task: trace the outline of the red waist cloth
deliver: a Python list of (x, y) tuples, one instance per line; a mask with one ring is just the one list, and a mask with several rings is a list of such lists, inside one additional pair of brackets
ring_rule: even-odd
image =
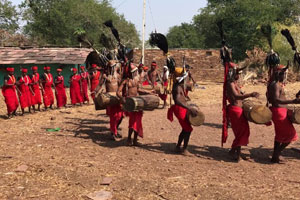
[(20, 92), (18, 93), (19, 95), (20, 104), (22, 109), (29, 107), (32, 105), (31, 102), (31, 97), (32, 95), (28, 85), (27, 86), (23, 84), (24, 85), (19, 86), (19, 90)]
[(51, 85), (47, 85), (49, 84), (45, 85), (44, 86), (44, 93), (43, 98), (45, 107), (47, 107), (53, 104), (54, 104), (54, 98), (52, 89)]
[(167, 117), (172, 123), (173, 119), (173, 114), (175, 114), (182, 128), (185, 132), (192, 132), (193, 130), (193, 129), (190, 123), (187, 119), (187, 109), (175, 104), (176, 105), (172, 105), (168, 110)]
[(67, 98), (65, 90), (65, 88), (57, 88), (59, 87), (56, 88), (57, 94), (56, 92), (57, 107), (59, 108), (66, 105), (67, 103)]
[(19, 83), (21, 84), (18, 86), (19, 90), (19, 96), (20, 104), (22, 109), (29, 107), (32, 105), (31, 100), (31, 96), (32, 94), (29, 87), (31, 87), (28, 85), (32, 82), (31, 81), (28, 75), (25, 76), (20, 78)]
[(122, 118), (124, 113), (121, 108), (120, 104), (117, 105), (109, 106), (106, 108), (106, 114), (109, 115), (110, 119), (110, 129), (111, 133), (115, 133), (113, 134), (117, 135), (117, 128), (118, 124)]
[(15, 86), (3, 86), (2, 91), (2, 93), (5, 99), (5, 101), (7, 108), (8, 114), (10, 114), (16, 110), (17, 110), (19, 104), (15, 88)]
[(272, 121), (274, 122), (275, 132), (275, 141), (282, 143), (289, 143), (293, 141), (296, 141), (298, 138), (296, 131), (292, 123), (288, 120), (287, 115), (287, 108), (285, 108), (271, 107), (272, 115)]
[(71, 102), (74, 106), (77, 103), (82, 103), (83, 101), (81, 94), (81, 88), (79, 80), (80, 80), (80, 76), (78, 75), (74, 75), (77, 77), (72, 77), (72, 80), (70, 86), (70, 94)]
[(243, 109), (237, 106), (233, 106), (231, 105), (227, 107), (228, 116), (231, 123), (231, 125), (235, 138), (232, 144), (232, 148), (240, 146), (247, 146), (248, 142), (249, 144), (249, 139), (250, 133), (249, 124), (247, 120), (243, 114)]
[(150, 83), (149, 84), (148, 80), (146, 80), (141, 84), (144, 85), (149, 85)]
[(136, 132), (137, 132), (139, 137), (143, 138), (143, 131), (142, 122), (143, 112), (141, 111), (137, 112), (126, 112), (126, 115), (129, 116), (129, 128), (128, 126), (129, 130), (131, 128)]
[(83, 101), (89, 101), (88, 92), (88, 83), (87, 79), (83, 79), (82, 82), (82, 95)]
[[(91, 87), (90, 91), (92, 92), (95, 91), (95, 90), (99, 83), (99, 80), (93, 80), (91, 83)], [(95, 99), (95, 95), (93, 92), (91, 95), (92, 99)]]
[(38, 105), (42, 104), (41, 95), (40, 89), (38, 84), (34, 84), (32, 87), (32, 89), (34, 93), (34, 95), (31, 95), (31, 101), (32, 105), (40, 104)]
[(159, 94), (159, 97), (164, 101), (168, 100), (167, 99), (167, 94)]

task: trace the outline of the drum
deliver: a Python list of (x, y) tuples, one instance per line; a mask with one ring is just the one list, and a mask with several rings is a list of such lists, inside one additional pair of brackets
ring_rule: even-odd
[(157, 108), (158, 108), (160, 101), (159, 97), (158, 97), (154, 95), (142, 95), (140, 96), (132, 97), (128, 97), (126, 98), (124, 106), (123, 105), (124, 110), (128, 111), (129, 112), (145, 110), (153, 110)]
[(152, 88), (152, 85), (143, 85), (141, 88), (145, 90), (154, 90), (156, 94), (164, 94), (164, 90), (165, 90), (163, 85), (160, 84), (160, 83), (156, 83), (158, 84), (153, 87), (155, 88)]
[(96, 94), (96, 96), (94, 100), (95, 105), (95, 109), (98, 110), (102, 110), (107, 108), (107, 106), (116, 105), (120, 103), (120, 102), (117, 96), (116, 97), (116, 93), (103, 93), (99, 92), (101, 93)]
[(300, 124), (300, 108), (288, 108), (287, 116), (289, 120), (293, 123), (298, 124)]
[(198, 106), (194, 104), (190, 104), (190, 106), (191, 106), (198, 110), (198, 112), (196, 116), (192, 116), (189, 111), (188, 114), (188, 119), (191, 124), (191, 125), (196, 126), (200, 126), (204, 123), (205, 119), (205, 117), (204, 113), (199, 110)]
[(245, 100), (247, 101), (243, 101), (243, 111), (244, 115), (248, 121), (252, 122), (256, 124), (266, 124), (266, 123), (271, 121), (272, 119), (272, 113), (270, 109), (264, 105), (255, 104), (254, 102), (250, 100)]

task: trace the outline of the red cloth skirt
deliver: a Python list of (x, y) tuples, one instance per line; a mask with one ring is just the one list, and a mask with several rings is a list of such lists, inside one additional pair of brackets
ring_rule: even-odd
[(117, 135), (117, 128), (118, 124), (123, 116), (124, 112), (122, 110), (120, 105), (114, 105), (112, 106), (108, 106), (106, 110), (106, 114), (110, 117), (110, 129), (111, 133), (115, 133), (113, 134)]
[(285, 143), (289, 143), (293, 141), (296, 141), (298, 138), (296, 131), (292, 123), (288, 120), (287, 115), (287, 108), (271, 107), (272, 115), (272, 120), (274, 124), (275, 130), (275, 140), (276, 142)]
[(42, 104), (41, 93), (40, 89), (38, 84), (36, 84), (32, 86), (32, 89), (34, 93), (34, 95), (31, 94), (31, 101), (32, 105), (40, 104), (38, 105)]
[(83, 101), (81, 94), (81, 90), (80, 85), (78, 81), (73, 81), (71, 85), (70, 86), (70, 92), (71, 104), (75, 105), (77, 103), (82, 103)]
[(83, 79), (82, 82), (82, 94), (83, 102), (88, 101), (89, 101), (88, 92), (88, 83), (87, 79)]
[(143, 86), (145, 85), (149, 85), (151, 84), (147, 81), (149, 80), (145, 80), (142, 84)]
[(187, 109), (175, 104), (176, 105), (172, 105), (168, 110), (167, 118), (172, 122), (173, 120), (173, 114), (175, 114), (182, 128), (185, 132), (192, 132), (193, 130), (192, 126), (191, 125), (186, 116), (187, 116)]
[(31, 106), (32, 105), (31, 102), (31, 97), (32, 95), (28, 85), (25, 85), (23, 84), (19, 86), (19, 91), (22, 93), (19, 93), (19, 97), (21, 108), (24, 109)]
[[(90, 89), (91, 92), (95, 91), (95, 90), (99, 83), (99, 80), (95, 80), (91, 82), (91, 91)], [(95, 95), (93, 92), (91, 95), (92, 99), (95, 99)]]
[(57, 107), (59, 108), (66, 105), (67, 103), (67, 98), (66, 94), (65, 89), (64, 87), (56, 87), (57, 94), (56, 92)]
[(15, 86), (4, 86), (2, 90), (2, 93), (5, 99), (5, 103), (6, 103), (8, 114), (10, 114), (16, 110), (17, 110), (17, 109), (19, 105), (19, 104), (15, 88)]
[(138, 137), (139, 135), (142, 139), (143, 137), (143, 131), (142, 122), (143, 112), (141, 111), (137, 112), (126, 112), (126, 115), (129, 116), (129, 127), (127, 128), (131, 129), (135, 130), (134, 131), (138, 133)]
[(43, 98), (45, 107), (47, 107), (53, 104), (54, 104), (54, 97), (51, 85), (47, 84), (45, 84), (44, 87), (44, 93)]
[(235, 106), (229, 105), (227, 108), (228, 115), (235, 138), (232, 144), (232, 148), (240, 146), (247, 146), (247, 145), (249, 142), (250, 131), (249, 124), (247, 120), (243, 114), (243, 109), (237, 106)]

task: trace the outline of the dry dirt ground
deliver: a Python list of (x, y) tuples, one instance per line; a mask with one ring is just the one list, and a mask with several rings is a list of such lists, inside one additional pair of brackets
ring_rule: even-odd
[[(145, 112), (143, 118), (144, 138), (139, 140), (141, 147), (130, 147), (126, 146), (128, 118), (122, 122), (120, 131), (124, 137), (119, 141), (110, 141), (108, 118), (103, 111), (95, 111), (93, 105), (29, 114), (23, 117), (19, 116), (9, 120), (3, 119), (6, 111), (2, 96), (0, 100), (0, 122), (1, 126), (0, 135), (0, 199), (86, 199), (87, 194), (103, 190), (111, 192), (114, 199), (143, 199), (147, 200), (158, 199), (178, 200), (193, 199), (300, 199), (300, 175), (298, 171), (300, 164), (300, 153), (293, 151), (290, 147), (300, 147), (298, 142), (291, 145), (283, 152), (286, 164), (273, 164), (269, 162), (272, 151), (274, 134), (274, 126), (269, 127), (250, 123), (251, 133), (249, 146), (243, 149), (243, 154), (251, 158), (236, 163), (229, 158), (228, 153), (233, 137), (232, 129), (229, 130), (229, 139), (222, 149), (220, 144), (221, 134), (221, 104), (222, 84), (212, 83), (200, 83), (200, 88), (190, 95), (194, 102), (198, 104), (206, 117), (205, 124), (199, 127), (195, 127), (190, 139), (189, 156), (173, 154), (173, 149), (179, 133), (181, 130), (176, 118), (173, 124), (166, 119), (167, 109), (160, 109), (150, 112)], [(246, 86), (242, 88), (247, 92), (258, 91), (265, 94), (265, 85)], [(300, 88), (300, 84), (291, 84), (286, 87), (290, 96), (294, 95)], [(108, 185), (101, 185), (105, 177), (111, 178), (112, 182)], [(46, 128), (58, 128), (62, 130), (58, 132), (47, 132)], [(300, 132), (300, 125), (295, 125), (297, 131)], [(263, 94), (260, 101), (265, 101)]]

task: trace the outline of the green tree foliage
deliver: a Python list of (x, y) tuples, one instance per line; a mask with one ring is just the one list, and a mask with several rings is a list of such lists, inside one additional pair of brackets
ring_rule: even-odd
[[(273, 23), (287, 25), (299, 24), (300, 8), (300, 0), (208, 0), (207, 6), (201, 10), (200, 14), (194, 16), (193, 21), (190, 25), (195, 28), (190, 28), (192, 34), (196, 33), (199, 39), (194, 45), (199, 48), (219, 48), (221, 45), (221, 40), (217, 24), (217, 22), (221, 21), (223, 22), (223, 26), (225, 38), (228, 45), (233, 48), (233, 56), (235, 60), (243, 60), (246, 56), (245, 52), (252, 49), (256, 46), (268, 51), (269, 50), (267, 41), (264, 37), (260, 30), (261, 25), (266, 24), (275, 25)], [(176, 33), (183, 33), (187, 34), (188, 29), (181, 26), (179, 27), (175, 27)], [(176, 44), (176, 47), (183, 47), (183, 44), (179, 42), (175, 43), (173, 38), (167, 37), (171, 44)], [(175, 35), (172, 31), (174, 32), (173, 26), (170, 31), (170, 36)], [(184, 41), (188, 44), (192, 44), (193, 40), (189, 41)], [(181, 39), (181, 36), (176, 38)]]
[(166, 36), (168, 40), (169, 46), (171, 48), (196, 48), (203, 47), (203, 42), (204, 38), (200, 36), (199, 35), (196, 30), (195, 26), (194, 26), (191, 24), (185, 23), (183, 23), (179, 26), (175, 26), (171, 28)]
[(0, 29), (7, 31), (11, 34), (16, 32), (18, 29), (19, 28), (18, 21), (19, 14), (15, 6), (13, 6), (11, 2), (7, 0), (0, 0)]
[(109, 29), (104, 26), (103, 22), (111, 18), (115, 27), (118, 29), (122, 43), (130, 47), (134, 47), (138, 46), (140, 41), (134, 25), (126, 20), (123, 15), (119, 15), (107, 0), (98, 1), (98, 0), (29, 0), (22, 2), (23, 14), (23, 19), (27, 21), (27, 23), (24, 28), (24, 32), (34, 40), (43, 45), (47, 44), (54, 45), (78, 45), (77, 39), (74, 33), (85, 32), (88, 38), (93, 42), (96, 47), (101, 47), (99, 40), (100, 35), (104, 32), (108, 36), (112, 37)]

